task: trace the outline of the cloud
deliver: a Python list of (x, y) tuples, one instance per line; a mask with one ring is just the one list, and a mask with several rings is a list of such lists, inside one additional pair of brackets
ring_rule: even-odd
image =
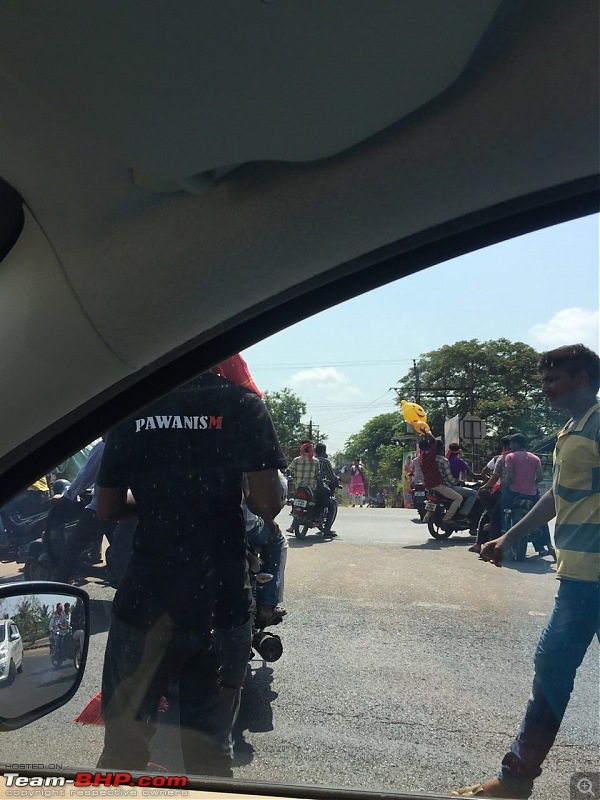
[(599, 330), (600, 320), (599, 311), (575, 307), (560, 310), (547, 322), (536, 324), (530, 328), (529, 335), (533, 343), (541, 349), (551, 349), (563, 345), (581, 342), (597, 352), (599, 348)]
[(343, 397), (355, 397), (362, 396), (363, 392), (358, 387), (354, 386), (344, 374), (334, 367), (316, 367), (314, 368), (300, 371), (292, 376), (290, 381), (292, 388), (299, 391), (304, 390), (313, 390), (326, 391), (334, 395), (336, 399)]

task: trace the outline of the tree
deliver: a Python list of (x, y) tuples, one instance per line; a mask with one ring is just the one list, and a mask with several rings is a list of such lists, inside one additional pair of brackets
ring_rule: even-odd
[(549, 409), (542, 393), (537, 364), (539, 354), (527, 344), (501, 339), (484, 342), (476, 340), (460, 341), (422, 355), (415, 366), (399, 382), (400, 398), (415, 399), (418, 378), (421, 394), (419, 401), (426, 411), (431, 429), (437, 434), (442, 434), (445, 416), (473, 414), (482, 418), (486, 423), (488, 435), (495, 438), (510, 432), (522, 432), (532, 443), (560, 427), (569, 416), (562, 412)]
[(42, 604), (38, 598), (25, 596), (19, 603), (15, 612), (13, 618), (18, 627), (24, 642), (34, 643), (39, 638), (47, 635), (49, 618), (48, 613), (48, 607)]
[(263, 398), (272, 419), (286, 459), (289, 461), (307, 432), (306, 426), (301, 421), (302, 417), (306, 412), (306, 405), (299, 396), (286, 387), (284, 389), (274, 392), (265, 392)]
[(389, 412), (378, 415), (367, 422), (359, 432), (348, 439), (345, 446), (345, 451), (349, 460), (354, 460), (358, 455), (362, 459), (372, 480), (378, 480), (380, 460), (385, 455), (389, 460), (390, 454), (379, 449), (382, 447), (396, 446), (401, 453), (398, 443), (406, 433), (406, 424), (399, 412)]

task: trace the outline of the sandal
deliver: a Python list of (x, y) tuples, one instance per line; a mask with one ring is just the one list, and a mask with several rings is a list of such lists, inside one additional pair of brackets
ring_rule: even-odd
[(476, 543), (472, 545), (468, 548), (469, 553), (470, 552), (479, 553), (481, 552), (481, 545)]

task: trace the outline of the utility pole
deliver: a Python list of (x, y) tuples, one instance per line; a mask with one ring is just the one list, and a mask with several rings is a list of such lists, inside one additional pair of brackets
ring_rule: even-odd
[(420, 403), (421, 386), (420, 379), (420, 374), (419, 369), (417, 363), (415, 359), (413, 359), (413, 365), (415, 377), (415, 402)]

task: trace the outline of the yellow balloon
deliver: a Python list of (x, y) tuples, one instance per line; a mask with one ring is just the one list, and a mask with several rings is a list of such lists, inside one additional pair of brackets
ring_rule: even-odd
[(405, 400), (401, 400), (401, 408), (403, 416), (406, 422), (413, 425), (416, 431), (420, 433), (431, 433), (430, 429), (427, 423), (427, 415), (423, 408), (418, 403), (409, 402)]

